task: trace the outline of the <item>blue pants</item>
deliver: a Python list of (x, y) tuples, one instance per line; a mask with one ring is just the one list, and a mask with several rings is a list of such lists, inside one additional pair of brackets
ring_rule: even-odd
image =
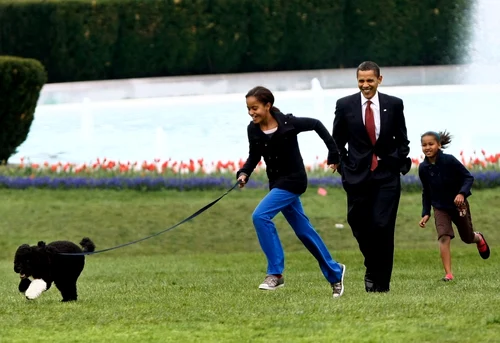
[(281, 211), (287, 221), (291, 226), (300, 240), (304, 245), (317, 260), (321, 270), (327, 280), (331, 283), (339, 282), (341, 280), (342, 268), (331, 256), (327, 248), (319, 235), (312, 226), (308, 218), (305, 214), (301, 203), (299, 195), (281, 189), (273, 188), (261, 201), (256, 208), (252, 216), (253, 221), (261, 247), (268, 260), (267, 274), (282, 274), (284, 269), (284, 252), (275, 226), (272, 219)]

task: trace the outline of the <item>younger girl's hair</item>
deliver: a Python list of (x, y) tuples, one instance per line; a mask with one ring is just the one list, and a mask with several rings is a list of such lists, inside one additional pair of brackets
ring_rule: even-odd
[(431, 131), (425, 132), (425, 133), (421, 135), (421, 139), (426, 136), (433, 136), (436, 140), (441, 146), (442, 149), (445, 149), (451, 142), (452, 137), (450, 133), (445, 130), (439, 132)]
[(280, 111), (277, 107), (273, 106), (274, 102), (274, 96), (270, 90), (262, 86), (257, 86), (248, 91), (248, 92), (245, 97), (247, 98), (252, 96), (256, 98), (259, 102), (265, 105), (265, 104), (270, 103), (271, 105), (271, 111), (275, 112), (279, 112)]

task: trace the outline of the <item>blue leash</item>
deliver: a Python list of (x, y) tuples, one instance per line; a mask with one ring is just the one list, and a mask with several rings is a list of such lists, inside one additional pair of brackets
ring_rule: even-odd
[(211, 207), (239, 185), (239, 180), (229, 189), (226, 192), (216, 199), (203, 207), (188, 217), (174, 225), (166, 229), (143, 238), (116, 246), (104, 249), (91, 252), (71, 253), (58, 253), (61, 255), (67, 255), (78, 256), (91, 255), (104, 252), (110, 251), (137, 243), (146, 240), (164, 233), (171, 230), (192, 219), (196, 217)]

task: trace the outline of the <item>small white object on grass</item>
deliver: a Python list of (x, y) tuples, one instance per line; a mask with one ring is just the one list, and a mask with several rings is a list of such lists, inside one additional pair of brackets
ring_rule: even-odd
[(322, 196), (326, 196), (327, 194), (327, 190), (323, 188), (320, 187), (320, 189), (319, 187), (317, 193)]
[(343, 229), (344, 227), (344, 225), (339, 223), (337, 223), (336, 225), (335, 223), (335, 228), (339, 229)]
[(38, 297), (47, 289), (47, 285), (45, 281), (41, 279), (34, 279), (31, 283), (27, 290), (26, 289), (25, 295), (27, 299), (32, 300)]

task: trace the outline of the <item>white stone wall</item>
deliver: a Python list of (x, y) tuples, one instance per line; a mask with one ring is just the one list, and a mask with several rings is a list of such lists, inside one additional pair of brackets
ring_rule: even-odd
[[(316, 78), (324, 89), (356, 87), (355, 74), (355, 69), (328, 69), (318, 70), (252, 73), (210, 75), (113, 80), (47, 84), (43, 87), (38, 104), (47, 104), (70, 103), (89, 101), (103, 101), (127, 99), (180, 96), (185, 95), (245, 93), (251, 88), (257, 85), (263, 85), (274, 91), (303, 90), (310, 89), (312, 80)], [(427, 85), (440, 85), (469, 83), (466, 76), (472, 66), (456, 65), (450, 66), (396, 67), (382, 67), (383, 82), (384, 86)], [(480, 72), (476, 65), (474, 73)]]

